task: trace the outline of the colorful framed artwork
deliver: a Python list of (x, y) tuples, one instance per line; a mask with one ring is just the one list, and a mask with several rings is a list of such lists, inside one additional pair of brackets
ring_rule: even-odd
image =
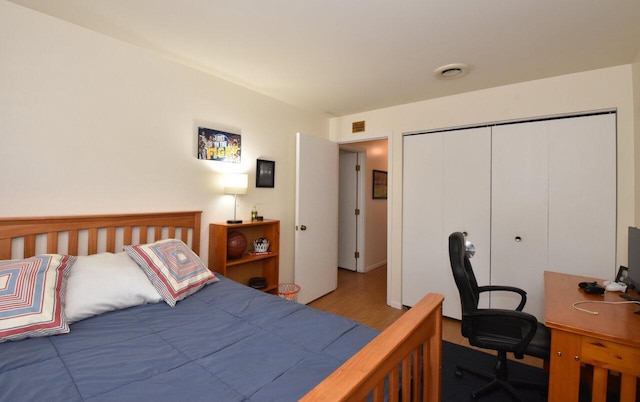
[(202, 127), (198, 127), (198, 159), (226, 162), (237, 163), (241, 163), (241, 135)]

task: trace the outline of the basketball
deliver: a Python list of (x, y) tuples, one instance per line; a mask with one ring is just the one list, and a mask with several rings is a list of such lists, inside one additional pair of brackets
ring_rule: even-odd
[(227, 259), (236, 259), (242, 257), (246, 249), (247, 245), (247, 240), (244, 234), (240, 232), (234, 231), (228, 232), (227, 249)]

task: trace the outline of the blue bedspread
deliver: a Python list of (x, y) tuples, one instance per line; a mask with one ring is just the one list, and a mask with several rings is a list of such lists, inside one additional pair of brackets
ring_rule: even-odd
[(72, 324), (70, 334), (0, 344), (0, 401), (177, 401), (296, 401), (374, 337), (377, 331), (346, 319), (257, 291), (222, 277), (220, 282), (210, 285), (171, 308), (164, 303), (140, 306), (105, 314)]

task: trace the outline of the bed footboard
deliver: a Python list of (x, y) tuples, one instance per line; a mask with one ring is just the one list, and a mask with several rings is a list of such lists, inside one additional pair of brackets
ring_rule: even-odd
[(423, 401), (434, 402), (440, 400), (442, 317), (442, 308), (443, 296), (438, 294), (428, 294), (419, 302), (373, 340), (302, 398), (301, 401), (344, 401), (365, 400), (370, 393), (375, 401)]

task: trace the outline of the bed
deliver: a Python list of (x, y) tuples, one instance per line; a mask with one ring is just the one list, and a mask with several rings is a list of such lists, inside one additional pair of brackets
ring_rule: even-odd
[[(442, 295), (430, 294), (382, 333), (345, 318), (324, 312), (253, 289), (206, 270), (180, 290), (160, 290), (157, 283), (167, 279), (149, 269), (166, 262), (149, 257), (148, 250), (170, 249), (179, 261), (198, 261), (201, 212), (179, 212), (20, 218), (0, 218), (0, 265), (0, 298), (12, 285), (2, 275), (15, 266), (50, 265), (48, 285), (57, 292), (61, 303), (51, 302), (49, 326), (29, 324), (30, 335), (16, 334), (13, 328), (5, 329), (8, 339), (0, 344), (0, 400), (23, 401), (41, 400), (88, 401), (168, 400), (265, 401), (411, 400), (438, 401), (440, 397), (441, 319)], [(126, 289), (127, 294), (114, 296), (109, 285), (117, 279), (134, 290)], [(141, 267), (120, 273), (120, 263)], [(0, 303), (0, 325), (3, 319), (3, 307)], [(104, 267), (114, 267), (106, 277)]]

